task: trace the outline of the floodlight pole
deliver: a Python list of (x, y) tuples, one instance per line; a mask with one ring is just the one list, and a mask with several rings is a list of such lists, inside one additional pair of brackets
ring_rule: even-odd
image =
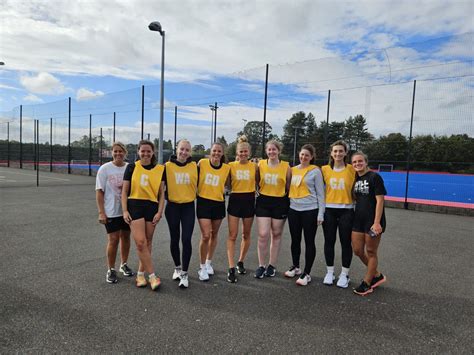
[(162, 46), (161, 69), (161, 82), (160, 105), (160, 121), (159, 132), (158, 163), (163, 164), (163, 136), (164, 114), (164, 76), (165, 54), (165, 32), (162, 27), (159, 21), (154, 21), (148, 26), (151, 31), (155, 31), (159, 32), (162, 38)]

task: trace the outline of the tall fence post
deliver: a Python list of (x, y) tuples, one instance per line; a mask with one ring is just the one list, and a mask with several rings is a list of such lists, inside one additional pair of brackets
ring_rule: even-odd
[(214, 128), (214, 141), (217, 141), (217, 111), (218, 113), (217, 108), (218, 110), (217, 102), (215, 102), (214, 111), (215, 111)]
[(54, 171), (53, 170), (53, 139), (52, 141), (53, 135), (53, 119), (51, 116), (50, 121), (50, 172)]
[(33, 129), (34, 134), (33, 151), (34, 156), (33, 163), (34, 170), (37, 170), (37, 160), (36, 162), (37, 154), (37, 140), (36, 142), (37, 134), (37, 123), (35, 118), (33, 121), (34, 127), (34, 131)]
[(71, 152), (71, 97), (69, 97), (68, 104), (68, 174), (71, 174), (71, 161), (72, 157)]
[(413, 90), (412, 105), (411, 113), (410, 130), (408, 146), (407, 153), (406, 177), (405, 197), (404, 208), (408, 210), (408, 198), (409, 176), (410, 166), (411, 154), (412, 132), (413, 127), (414, 109), (415, 102), (416, 84), (416, 80), (414, 80)]
[(326, 125), (324, 135), (324, 147), (323, 156), (325, 156), (326, 155), (328, 139), (329, 129), (329, 124), (330, 108), (330, 104), (331, 90), (328, 90), (327, 112)]
[(266, 121), (267, 101), (268, 81), (269, 64), (266, 64), (266, 70), (265, 85), (264, 104), (263, 124), (262, 141), (262, 158), (266, 157), (265, 156), (265, 144), (266, 136), (265, 138), (266, 128)]
[(114, 112), (113, 115), (113, 139), (111, 143), (112, 146), (113, 142), (115, 142), (116, 132), (116, 112)]
[(141, 103), (141, 140), (143, 140), (144, 136), (144, 103), (145, 87), (146, 86), (142, 85)]
[(88, 162), (89, 168), (88, 175), (91, 176), (92, 174), (91, 164), (92, 162), (92, 122), (92, 114), (90, 114), (89, 119), (89, 147)]
[(174, 154), (177, 154), (177, 106), (175, 106), (175, 114), (174, 131)]
[(20, 169), (24, 168), (23, 167), (23, 155), (22, 138), (22, 105), (20, 105)]
[(39, 162), (40, 158), (39, 145), (39, 119), (37, 119), (35, 123), (36, 129), (35, 128), (36, 134), (36, 146), (37, 144), (36, 151), (36, 185), (38, 188), (39, 184)]
[(9, 122), (7, 122), (7, 167), (10, 167), (10, 135)]
[(100, 166), (102, 165), (103, 157), (102, 158), (103, 144), (103, 130), (101, 126), (100, 131), (100, 145), (99, 156), (99, 160)]

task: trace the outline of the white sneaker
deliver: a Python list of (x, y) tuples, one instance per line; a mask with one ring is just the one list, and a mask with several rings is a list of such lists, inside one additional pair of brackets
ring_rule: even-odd
[(212, 264), (206, 264), (206, 268), (208, 276), (209, 275), (214, 275), (214, 270), (212, 266)]
[(347, 288), (349, 284), (350, 280), (349, 276), (347, 274), (343, 273), (342, 272), (339, 276), (336, 286), (342, 288)]
[(188, 288), (189, 284), (188, 279), (188, 274), (187, 272), (185, 273), (181, 273), (180, 278), (179, 287), (182, 288)]
[(198, 272), (199, 280), (202, 281), (208, 281), (209, 279), (209, 275), (207, 271), (207, 268), (201, 268)]
[(307, 274), (303, 274), (297, 279), (296, 284), (302, 286), (306, 286), (307, 284), (311, 282), (311, 276)]
[(181, 268), (179, 267), (180, 268), (175, 268), (173, 274), (172, 278), (173, 280), (177, 280), (180, 279), (181, 275)]
[(327, 272), (327, 273), (324, 278), (323, 283), (323, 284), (328, 285), (333, 285), (333, 283), (335, 279), (334, 273), (332, 272)]
[(293, 266), (292, 266), (288, 269), (290, 270), (285, 271), (284, 276), (288, 277), (289, 278), (293, 278), (293, 277), (301, 275), (302, 273), (301, 269), (297, 267)]

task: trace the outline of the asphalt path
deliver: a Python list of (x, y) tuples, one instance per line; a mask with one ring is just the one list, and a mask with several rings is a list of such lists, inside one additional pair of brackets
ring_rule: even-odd
[[(289, 233), (286, 226), (275, 278), (259, 280), (252, 277), (257, 264), (256, 232), (253, 228), (252, 243), (246, 262), (249, 274), (240, 277), (235, 285), (226, 282), (227, 266), (225, 248), (227, 224), (223, 222), (214, 263), (216, 272), (209, 282), (201, 282), (197, 279), (199, 228), (196, 222), (193, 238), (193, 253), (190, 269), (190, 288), (183, 290), (171, 278), (174, 267), (169, 250), (169, 233), (164, 219), (155, 231), (153, 259), (163, 284), (158, 292), (135, 288), (133, 278), (121, 278), (117, 284), (110, 285), (105, 282), (105, 230), (97, 221), (93, 178), (55, 174), (48, 177), (70, 179), (35, 187), (28, 176), (16, 181), (0, 183), (0, 243), (2, 272), (0, 276), (0, 353), (32, 352), (101, 352), (284, 353), (406, 353), (474, 353), (473, 337), (474, 301), (472, 281), (473, 218), (387, 208), (388, 226), (380, 247), (380, 268), (389, 280), (368, 297), (355, 296), (351, 290), (359, 283), (364, 271), (361, 262), (354, 256), (351, 272), (351, 289), (324, 286), (321, 282), (325, 272), (322, 229), (317, 231), (317, 256), (312, 272), (313, 282), (306, 287), (300, 287), (282, 275), (291, 262)], [(0, 168), (0, 180), (15, 180), (10, 177), (21, 170)], [(132, 242), (130, 266), (137, 267), (136, 252)], [(336, 247), (336, 272), (340, 272), (340, 248)]]

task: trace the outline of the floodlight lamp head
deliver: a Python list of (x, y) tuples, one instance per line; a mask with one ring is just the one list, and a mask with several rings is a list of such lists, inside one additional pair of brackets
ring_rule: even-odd
[(156, 31), (163, 35), (164, 31), (163, 32), (162, 27), (160, 23), (161, 22), (155, 21), (153, 22), (151, 22), (148, 27), (150, 31)]

